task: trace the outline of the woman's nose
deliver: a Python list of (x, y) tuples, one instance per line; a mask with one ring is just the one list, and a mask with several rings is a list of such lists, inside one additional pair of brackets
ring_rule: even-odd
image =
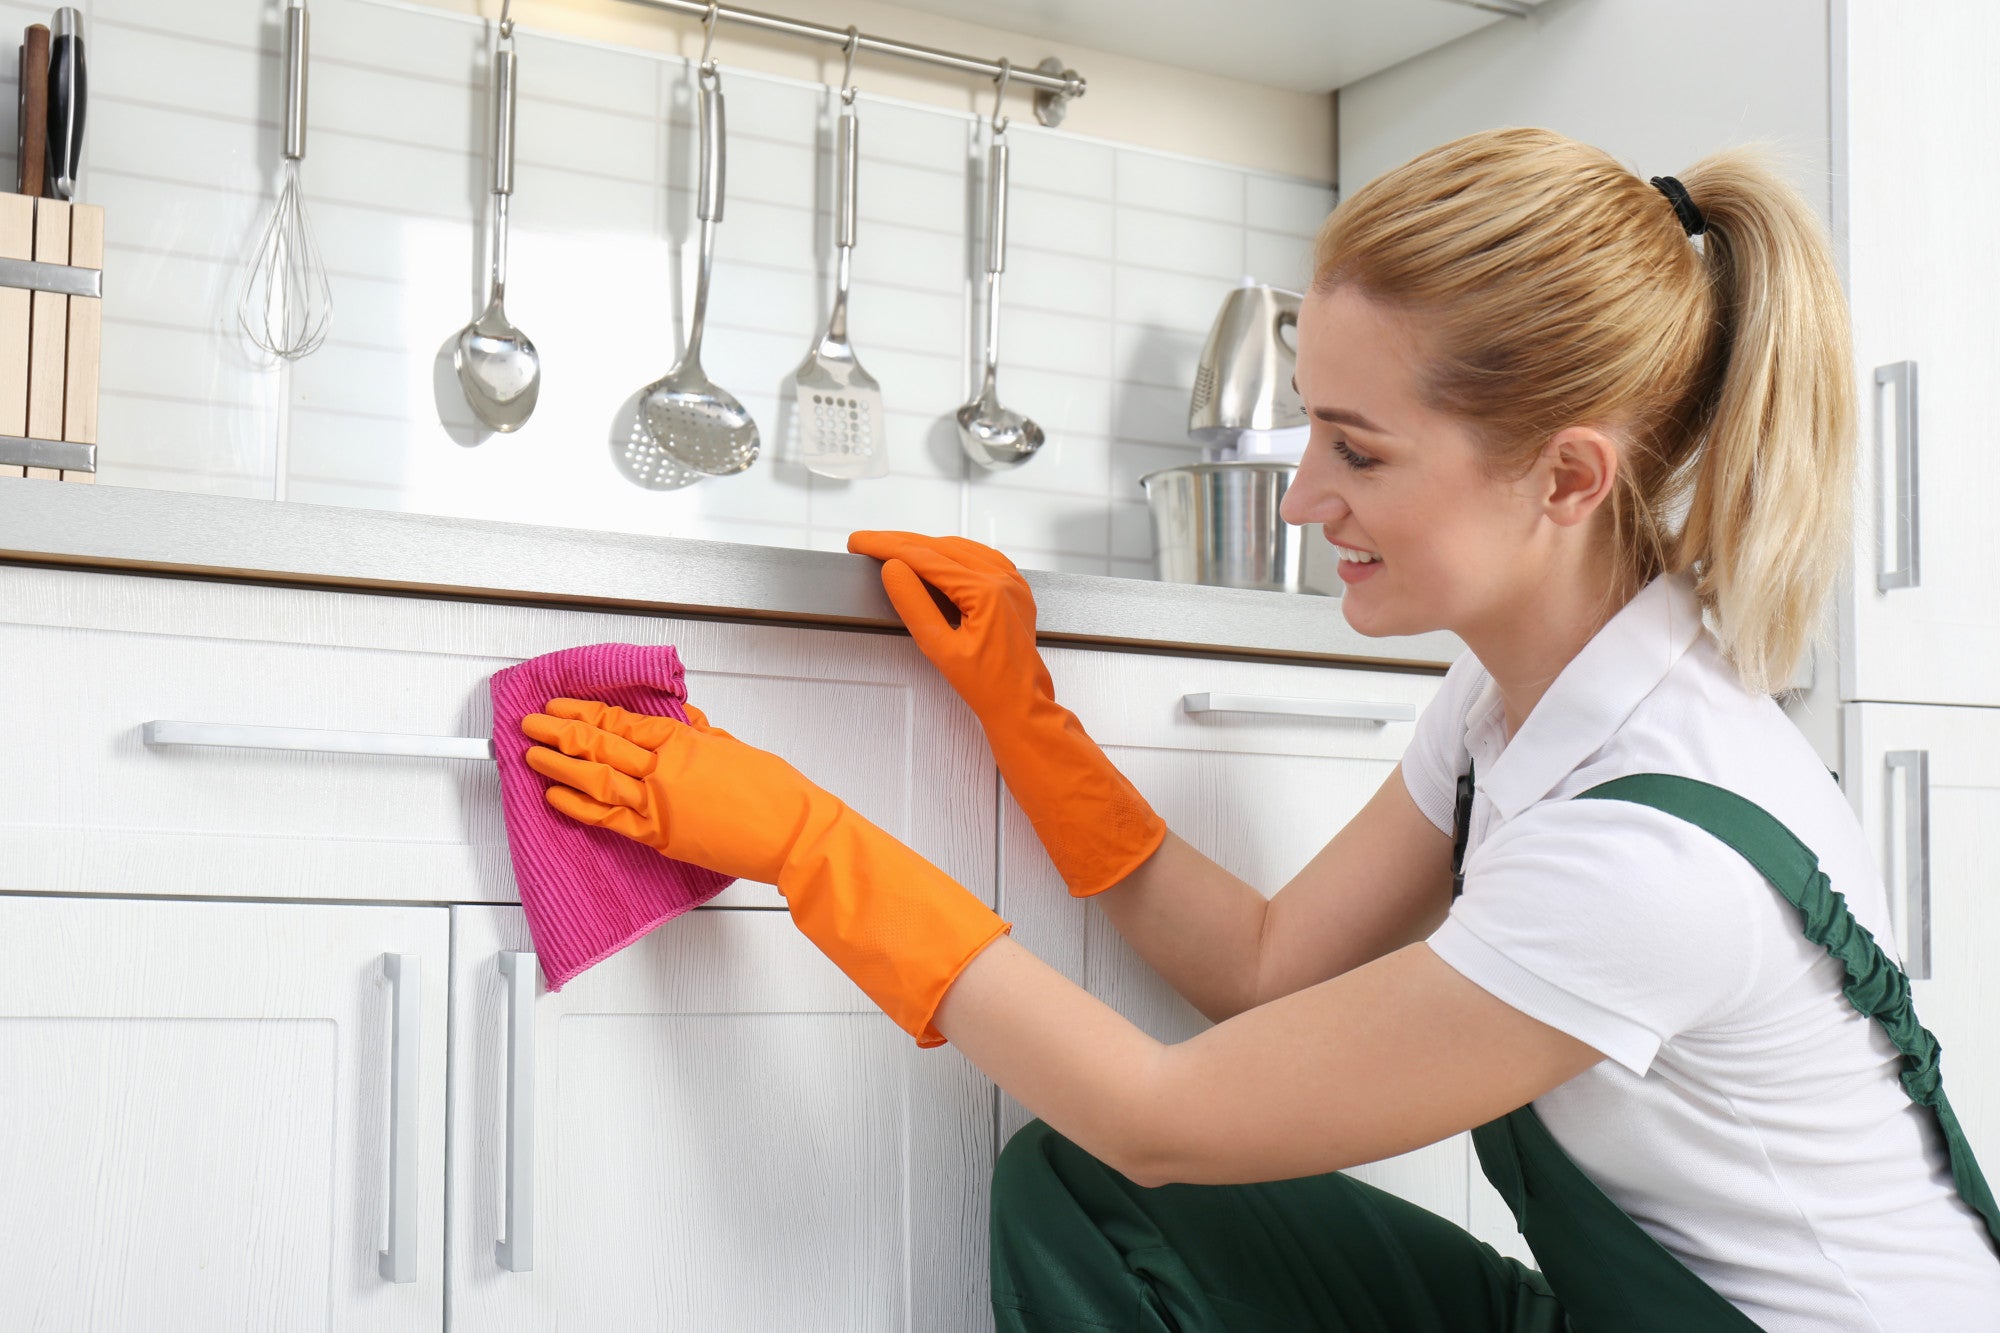
[(1331, 469), (1321, 456), (1327, 451), (1308, 446), (1301, 458), (1292, 480), (1281, 499), (1280, 518), (1291, 525), (1324, 524), (1338, 520), (1345, 512), (1345, 506), (1331, 484)]

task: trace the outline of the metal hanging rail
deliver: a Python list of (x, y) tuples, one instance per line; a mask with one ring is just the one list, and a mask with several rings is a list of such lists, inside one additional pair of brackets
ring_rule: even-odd
[(1051, 55), (1031, 69), (983, 59), (772, 14), (699, 0), (630, 0), (636, 4), (710, 21), (726, 21), (845, 48), (891, 56), (935, 65), (996, 80), (1005, 74), (1010, 82), (1035, 89), (1035, 112), (1038, 122), (1050, 126), (1060, 123), (1069, 101), (1086, 93), (1086, 79)]

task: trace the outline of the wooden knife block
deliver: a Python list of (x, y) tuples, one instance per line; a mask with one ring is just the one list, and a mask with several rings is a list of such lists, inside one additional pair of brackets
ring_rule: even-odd
[[(23, 476), (89, 482), (95, 480), (95, 450), (89, 468), (42, 467), (6, 462), (10, 446), (5, 437), (93, 445), (97, 443), (102, 298), (0, 284), (0, 477)], [(0, 257), (102, 271), (104, 248), (104, 219), (102, 207), (0, 192)]]

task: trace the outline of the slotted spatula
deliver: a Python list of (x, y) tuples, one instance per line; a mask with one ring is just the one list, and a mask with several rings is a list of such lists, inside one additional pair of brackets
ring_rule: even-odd
[(847, 307), (857, 213), (858, 128), (853, 87), (843, 88), (837, 139), (838, 199), (836, 217), (837, 271), (835, 292), (827, 329), (796, 372), (796, 413), (800, 444), (800, 459), (810, 471), (829, 477), (848, 479), (880, 477), (889, 471), (884, 441), (883, 402), (878, 382), (861, 367), (847, 336)]

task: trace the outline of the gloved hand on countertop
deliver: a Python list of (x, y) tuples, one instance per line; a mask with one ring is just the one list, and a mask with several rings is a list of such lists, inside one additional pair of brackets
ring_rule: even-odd
[[(1028, 584), (1006, 555), (969, 539), (894, 531), (856, 531), (848, 539), (848, 551), (881, 559), (884, 590), (915, 642), (978, 717), (1002, 776), (1074, 897), (1091, 896), (1119, 882), (1153, 854), (1165, 837), (1166, 824), (1055, 697), (1052, 679), (1035, 646), (1035, 604)], [(926, 582), (946, 596), (960, 614), (956, 626), (933, 599)]]
[(671, 858), (778, 887), (798, 928), (923, 1048), (944, 1044), (931, 1020), (945, 993), (971, 959), (1011, 926), (945, 873), (777, 757), (710, 726), (701, 711), (689, 705), (687, 723), (590, 701), (557, 698), (522, 719), (521, 730), (539, 744), (525, 752), (528, 766), (557, 784), (546, 791), (547, 803), (565, 815), (645, 843)]

